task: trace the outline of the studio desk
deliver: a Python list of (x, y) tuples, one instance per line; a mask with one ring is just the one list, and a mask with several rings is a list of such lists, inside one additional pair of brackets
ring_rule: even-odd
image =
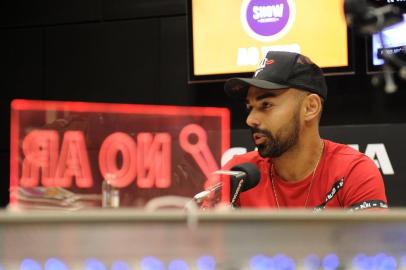
[(315, 213), (307, 211), (255, 211), (251, 210), (217, 211), (200, 211), (189, 213), (184, 211), (164, 210), (153, 212), (148, 212), (135, 209), (101, 209), (70, 212), (36, 211), (18, 212), (11, 212), (4, 210), (0, 212), (0, 269), (42, 270), (65, 270), (69, 269), (98, 270), (132, 270), (136, 269), (149, 270), (169, 270), (256, 269), (292, 270), (296, 269), (311, 270), (324, 269), (385, 270), (406, 269), (406, 210), (397, 210), (353, 213), (337, 211)]

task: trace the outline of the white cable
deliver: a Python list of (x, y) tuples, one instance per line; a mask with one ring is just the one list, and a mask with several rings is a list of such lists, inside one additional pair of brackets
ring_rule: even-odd
[(175, 207), (181, 209), (186, 209), (186, 219), (188, 227), (193, 230), (197, 228), (198, 222), (197, 213), (199, 208), (198, 207), (194, 200), (188, 197), (176, 196), (163, 196), (151, 199), (145, 206), (145, 210), (150, 211), (154, 211), (158, 210), (162, 208), (171, 208)]

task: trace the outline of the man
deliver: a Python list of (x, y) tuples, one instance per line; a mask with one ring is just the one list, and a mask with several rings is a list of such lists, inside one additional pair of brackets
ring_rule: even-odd
[(345, 145), (322, 139), (319, 134), (319, 124), (324, 102), (327, 97), (327, 86), (321, 69), (308, 58), (296, 53), (270, 51), (260, 64), (252, 78), (232, 78), (225, 83), (225, 91), (230, 96), (245, 100), (248, 113), (246, 121), (252, 132), (252, 137), (258, 150), (234, 157), (225, 167), (230, 168), (237, 164), (248, 162), (254, 163), (259, 168), (261, 177), (258, 185), (251, 189), (240, 194), (238, 203), (239, 207), (276, 208), (292, 207), (311, 208), (318, 210), (335, 207), (349, 208), (354, 210), (370, 208), (387, 208), (387, 203), (382, 176), (373, 161), (363, 154)]

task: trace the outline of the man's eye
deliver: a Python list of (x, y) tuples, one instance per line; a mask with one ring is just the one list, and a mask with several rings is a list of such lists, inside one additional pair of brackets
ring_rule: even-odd
[(272, 105), (272, 104), (268, 102), (263, 102), (261, 105), (261, 106), (263, 109), (267, 109), (273, 106)]

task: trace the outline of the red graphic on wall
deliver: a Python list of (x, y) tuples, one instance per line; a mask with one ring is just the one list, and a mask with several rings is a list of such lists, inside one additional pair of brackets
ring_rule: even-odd
[[(121, 206), (141, 206), (153, 198), (167, 195), (192, 196), (203, 189), (213, 178), (212, 172), (218, 169), (223, 152), (229, 147), (229, 111), (224, 108), (208, 108), (94, 103), (15, 100), (12, 104), (10, 190), (20, 192), (20, 198), (38, 191), (40, 187), (48, 188), (53, 187), (66, 189), (77, 197), (100, 194), (103, 181), (109, 177), (109, 184), (120, 191)], [(10, 196), (10, 204), (16, 203), (16, 196)]]

